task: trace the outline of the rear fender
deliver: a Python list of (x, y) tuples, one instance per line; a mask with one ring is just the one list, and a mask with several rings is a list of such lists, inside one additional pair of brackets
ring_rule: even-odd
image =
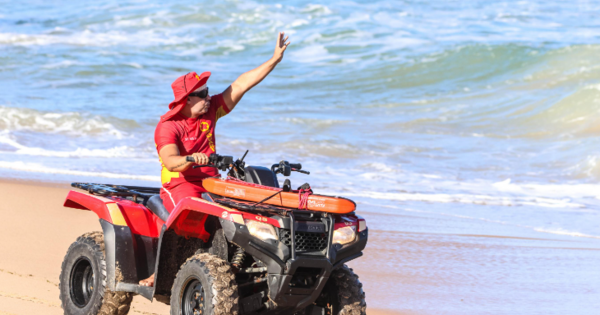
[(105, 256), (107, 272), (107, 288), (115, 292), (118, 282), (131, 283), (137, 283), (138, 279), (134, 247), (135, 243), (132, 232), (127, 223), (119, 206), (114, 200), (104, 197), (91, 195), (75, 191), (70, 191), (63, 206), (72, 208), (92, 211), (97, 214), (104, 234)]
[(119, 207), (115, 201), (111, 199), (99, 196), (92, 195), (75, 191), (69, 191), (69, 192), (65, 201), (64, 206), (67, 207), (84, 210), (89, 210), (95, 212), (100, 219), (115, 225), (123, 226), (127, 226), (126, 221)]

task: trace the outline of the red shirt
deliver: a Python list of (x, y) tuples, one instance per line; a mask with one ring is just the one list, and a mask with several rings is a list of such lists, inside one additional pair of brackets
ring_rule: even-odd
[[(168, 120), (164, 121), (159, 121), (155, 131), (155, 142), (158, 153), (166, 144), (176, 144), (179, 150), (181, 156), (186, 156), (196, 152), (205, 153), (208, 157), (212, 153), (216, 153), (215, 127), (218, 119), (228, 114), (229, 110), (224, 101), (222, 93), (211, 97), (209, 110), (204, 114), (197, 118), (188, 118), (180, 113)], [(210, 176), (214, 176), (218, 174), (217, 169), (210, 167), (197, 168), (195, 169), (191, 168), (182, 172), (170, 172), (164, 165), (159, 157), (162, 166), (161, 179), (164, 188), (171, 189), (185, 182), (199, 182), (203, 179)]]

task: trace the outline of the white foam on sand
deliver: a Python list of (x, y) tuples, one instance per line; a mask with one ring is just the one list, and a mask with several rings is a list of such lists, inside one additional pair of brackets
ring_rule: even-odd
[(0, 161), (0, 168), (8, 169), (12, 170), (30, 172), (50, 174), (56, 174), (80, 176), (106, 178), (114, 178), (138, 180), (156, 182), (160, 182), (160, 176), (137, 175), (127, 174), (119, 174), (107, 172), (94, 172), (63, 169), (47, 167), (40, 163), (22, 162), (21, 161), (13, 162)]
[[(438, 203), (457, 203), (500, 206), (535, 206), (553, 208), (585, 208), (585, 205), (567, 200), (528, 196), (500, 196), (469, 194), (424, 193), (385, 193), (373, 191), (367, 191), (359, 193), (344, 193), (344, 196), (386, 200), (395, 201), (418, 201)], [(335, 194), (335, 192), (319, 192), (325, 194)]]
[(480, 217), (476, 217), (465, 215), (441, 212), (437, 212), (418, 209), (408, 208), (390, 205), (382, 205), (365, 202), (361, 204), (383, 208), (387, 208), (396, 209), (408, 212), (422, 213), (432, 215), (436, 215), (457, 218), (470, 220), (481, 221), (503, 225), (512, 226), (529, 230), (541, 233), (575, 237), (582, 238), (600, 239), (600, 235), (593, 235), (560, 228), (547, 228), (530, 225), (515, 223), (502, 220), (497, 220)]
[(600, 198), (600, 185), (594, 184), (566, 183), (562, 184), (550, 183), (515, 183), (508, 179), (497, 182), (483, 179), (455, 180), (443, 175), (410, 173), (392, 165), (386, 165), (378, 163), (361, 164), (362, 172), (356, 176), (344, 173), (338, 174), (341, 182), (353, 181), (358, 178), (367, 181), (371, 184), (367, 190), (361, 185), (353, 185), (340, 187), (334, 182), (328, 183), (327, 174), (318, 171), (314, 174), (325, 182), (325, 190), (318, 193), (337, 195), (341, 192), (334, 189), (342, 189), (344, 196), (394, 201), (419, 201), (433, 203), (455, 203), (500, 206), (532, 206), (556, 209), (558, 211), (564, 209), (594, 211), (594, 206)]

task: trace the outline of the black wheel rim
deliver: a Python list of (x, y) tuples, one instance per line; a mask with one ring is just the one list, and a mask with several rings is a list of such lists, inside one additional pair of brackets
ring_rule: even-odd
[(95, 277), (91, 262), (86, 258), (80, 258), (72, 267), (70, 281), (70, 291), (71, 299), (77, 307), (82, 308), (88, 304), (93, 294), (94, 290)]
[(181, 304), (182, 306), (182, 315), (199, 315), (204, 314), (205, 307), (204, 298), (205, 300), (204, 291), (201, 282), (197, 279), (193, 278), (188, 280), (183, 292)]

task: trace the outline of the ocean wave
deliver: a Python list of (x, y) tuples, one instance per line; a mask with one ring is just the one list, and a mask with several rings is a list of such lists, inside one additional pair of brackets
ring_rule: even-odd
[(317, 167), (311, 175), (320, 182), (316, 187), (320, 187), (326, 190), (325, 194), (343, 194), (349, 196), (396, 202), (413, 201), (433, 203), (453, 203), (512, 207), (517, 206), (536, 206), (560, 211), (595, 212), (595, 208), (600, 204), (600, 184), (583, 184), (574, 182), (561, 184), (557, 183), (544, 183), (528, 182), (516, 183), (509, 179), (497, 182), (481, 179), (455, 180), (451, 176), (440, 174), (414, 173), (404, 170), (400, 166), (380, 163), (366, 163), (353, 168), (336, 170), (329, 167)]
[[(382, 209), (386, 208), (404, 211), (408, 212), (421, 213), (430, 215), (456, 218), (477, 221), (481, 221), (496, 224), (516, 227), (542, 233), (565, 236), (584, 238), (600, 239), (600, 236), (564, 228), (553, 228), (543, 227), (504, 220), (492, 219), (479, 216), (478, 218), (470, 215), (458, 214), (454, 213), (431, 211), (427, 210), (403, 207), (391, 205), (370, 203), (368, 202), (361, 202), (361, 205), (365, 205)], [(371, 212), (367, 209), (365, 209), (366, 212)]]
[[(600, 128), (596, 122), (600, 119), (600, 66), (594, 61), (600, 52), (600, 45), (575, 45), (561, 48), (543, 49), (513, 44), (503, 45), (491, 45), (469, 44), (439, 53), (417, 56), (414, 61), (402, 63), (388, 71), (377, 69), (368, 71), (370, 86), (384, 85), (390, 88), (400, 88), (408, 90), (425, 87), (438, 91), (438, 95), (395, 103), (371, 104), (372, 108), (389, 108), (408, 114), (397, 121), (388, 123), (386, 127), (392, 130), (410, 132), (498, 138), (528, 138), (539, 139), (557, 137), (564, 139), (600, 136)], [(428, 58), (426, 64), (419, 61)], [(382, 74), (379, 78), (374, 74)]]
[[(588, 155), (572, 166), (567, 168), (565, 171), (565, 173), (577, 179), (593, 178), (600, 181), (600, 156), (596, 155)], [(599, 193), (599, 200), (600, 198), (600, 191)]]
[(158, 159), (150, 152), (143, 151), (139, 149), (126, 146), (120, 146), (104, 149), (98, 149), (78, 148), (72, 151), (62, 151), (52, 150), (36, 147), (28, 147), (21, 144), (2, 133), (0, 133), (0, 144), (4, 144), (15, 149), (9, 153), (21, 155), (27, 155), (39, 157), (81, 158), (87, 157), (98, 158), (131, 158)]
[(591, 235), (582, 233), (580, 232), (572, 231), (561, 229), (536, 228), (532, 229), (535, 230), (535, 231), (545, 233), (560, 235), (563, 235), (575, 237), (589, 238), (600, 239), (600, 236)]
[[(537, 197), (497, 196), (471, 194), (427, 193), (387, 193), (375, 191), (366, 191), (359, 193), (344, 193), (344, 196), (353, 197), (357, 197), (395, 201), (417, 201), (439, 203), (458, 203), (482, 205), (505, 206), (534, 206), (550, 208), (585, 208), (586, 206), (582, 204), (563, 199), (558, 199)], [(326, 192), (325, 194), (330, 194), (334, 192)]]
[(75, 112), (56, 113), (39, 111), (31, 109), (0, 106), (0, 129), (8, 130), (29, 131), (44, 133), (51, 133), (64, 134), (72, 136), (99, 135), (105, 136), (108, 135), (121, 139), (128, 136), (128, 132), (120, 128), (132, 129), (140, 126), (135, 121), (110, 117), (105, 117), (94, 115), (87, 115)]
[(121, 174), (106, 172), (95, 172), (74, 170), (55, 168), (48, 167), (39, 163), (19, 162), (14, 162), (0, 161), (0, 168), (8, 169), (12, 170), (37, 173), (54, 174), (81, 176), (105, 178), (115, 178), (139, 180), (154, 182), (160, 182), (160, 176), (137, 175), (129, 174)]
[(0, 33), (0, 45), (33, 46), (64, 45), (87, 47), (106, 47), (120, 45), (151, 46), (174, 45), (188, 44), (196, 42), (192, 38), (148, 30), (143, 30), (135, 32), (127, 32), (119, 30), (112, 30), (104, 32), (96, 32), (86, 29), (87, 30), (58, 34), (31, 34), (9, 33)]
[(331, 60), (340, 58), (334, 54), (329, 53), (325, 46), (321, 45), (310, 45), (298, 49), (291, 52), (290, 53), (294, 60), (303, 63), (308, 63), (312, 64)]
[[(347, 120), (331, 119), (317, 119), (311, 118), (289, 117), (285, 117), (284, 120), (285, 121), (292, 124), (303, 125), (308, 126), (312, 128), (326, 128), (331, 126), (344, 124), (350, 121)], [(275, 121), (279, 122), (282, 119), (274, 119), (270, 121)]]

